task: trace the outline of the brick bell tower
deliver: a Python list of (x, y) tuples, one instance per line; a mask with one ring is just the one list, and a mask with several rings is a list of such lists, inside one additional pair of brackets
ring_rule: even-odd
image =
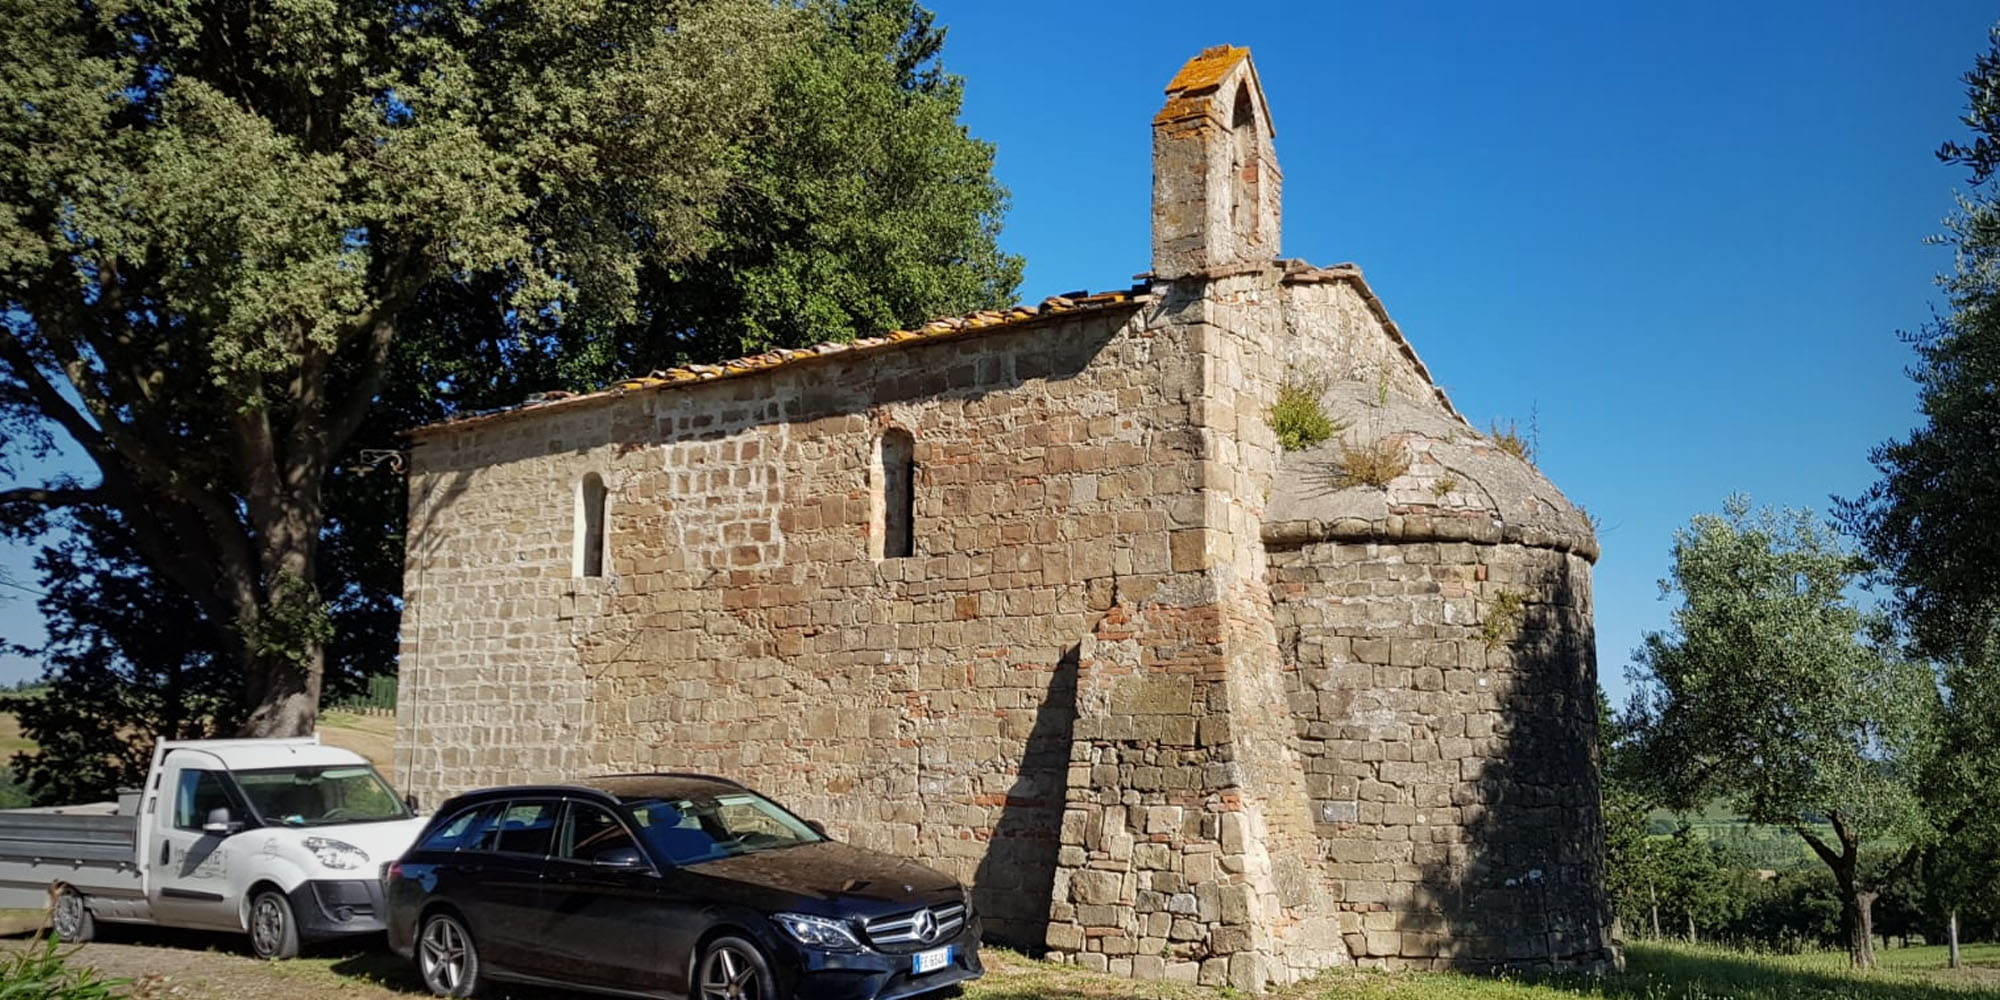
[(1167, 102), (1154, 120), (1153, 276), (1165, 280), (1226, 272), (1270, 263), (1280, 252), (1282, 179), (1273, 144), (1274, 131), (1263, 91), (1248, 49), (1223, 44), (1205, 50), (1184, 66), (1167, 87)]

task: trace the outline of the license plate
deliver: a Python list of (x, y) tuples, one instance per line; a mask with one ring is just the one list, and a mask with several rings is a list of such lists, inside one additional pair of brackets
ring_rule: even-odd
[(940, 948), (914, 954), (912, 964), (913, 974), (921, 975), (942, 969), (951, 963), (952, 956), (952, 946)]

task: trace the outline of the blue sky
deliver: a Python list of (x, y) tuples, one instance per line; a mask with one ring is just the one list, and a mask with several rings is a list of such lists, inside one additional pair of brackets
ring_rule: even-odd
[[(946, 66), (967, 79), (966, 125), (999, 147), (998, 174), (1014, 195), (1003, 244), (1028, 259), (1024, 301), (1072, 289), (1122, 287), (1149, 265), (1150, 118), (1177, 66), (1208, 44), (1250, 45), (1271, 104), (1286, 186), (1285, 254), (1321, 264), (1355, 261), (1458, 405), (1473, 421), (1538, 418), (1542, 469), (1604, 522), (1597, 586), (1600, 671), (1615, 691), (1640, 634), (1666, 621), (1657, 590), (1672, 530), (1739, 489), (1760, 502), (1827, 509), (1829, 495), (1854, 495), (1873, 481), (1866, 450), (1915, 423), (1909, 352), (1895, 334), (1923, 323), (1937, 299), (1931, 277), (1951, 264), (1946, 250), (1926, 244), (1965, 178), (1930, 155), (1942, 140), (1958, 136), (1964, 73), (2000, 9), (1975, 3), (1379, 4), (1046, 3), (1036, 0), (932, 0), (950, 33)], [(0, 602), (0, 637), (29, 638), (39, 629), (31, 599)], [(34, 583), (25, 552), (0, 561), (17, 583)], [(3, 661), (0, 682), (26, 675), (27, 663)]]
[(1179, 63), (1212, 43), (1250, 46), (1272, 109), (1285, 185), (1284, 255), (1322, 264), (1356, 261), (1429, 367), (1472, 421), (1538, 418), (1542, 469), (1604, 523), (1596, 582), (1600, 674), (1616, 693), (1639, 637), (1667, 621), (1658, 590), (1673, 530), (1738, 490), (1763, 503), (1828, 510), (1830, 495), (1853, 496), (1873, 481), (1868, 448), (1916, 424), (1910, 353), (1896, 332), (1921, 325), (1939, 300), (1931, 277), (1950, 266), (1948, 250), (1925, 244), (1966, 179), (1931, 155), (1941, 141), (1960, 136), (1961, 82), (2000, 8), (1976, 3), (1376, 4), (1050, 3), (937, 0), (949, 69), (967, 78), (967, 126), (999, 147), (998, 174), (1014, 195), (1003, 243), (1029, 260), (1024, 300), (1081, 287), (1118, 288), (1149, 266), (1150, 118)]

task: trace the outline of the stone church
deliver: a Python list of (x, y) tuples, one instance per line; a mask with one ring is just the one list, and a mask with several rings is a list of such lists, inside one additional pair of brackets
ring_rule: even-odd
[[(1399, 968), (1595, 965), (1611, 958), (1596, 770), (1590, 522), (1532, 466), (1479, 433), (1456, 411), (1357, 269), (1277, 259), (1282, 214), (1271, 116), (1247, 49), (1205, 50), (1176, 74), (1154, 121), (1153, 264), (1136, 288), (939, 321), (881, 337), (657, 373), (599, 391), (456, 420), (414, 431), (396, 768), (426, 801), (476, 786), (631, 770), (694, 769), (739, 778), (854, 843), (915, 857), (967, 880), (991, 938), (1116, 974), (1259, 989), (1341, 964)], [(1267, 420), (1281, 386), (1311, 388), (1338, 432), (1318, 445), (1285, 451)]]

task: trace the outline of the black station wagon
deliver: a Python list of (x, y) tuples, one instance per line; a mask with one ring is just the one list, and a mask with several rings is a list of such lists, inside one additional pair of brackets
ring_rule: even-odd
[(413, 959), (426, 986), (440, 996), (470, 997), (488, 981), (525, 982), (644, 997), (695, 997), (701, 1000), (895, 1000), (940, 990), (979, 976), (979, 921), (957, 881), (913, 862), (831, 841), (820, 828), (733, 781), (702, 775), (656, 774), (594, 778), (578, 784), (495, 788), (468, 793), (445, 802), (408, 853), (385, 869), (389, 941), (397, 953)]

